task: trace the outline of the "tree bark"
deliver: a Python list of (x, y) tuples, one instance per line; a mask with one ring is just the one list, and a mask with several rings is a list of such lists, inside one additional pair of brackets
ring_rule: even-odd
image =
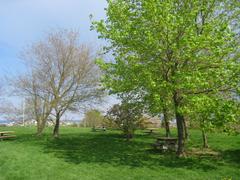
[(189, 140), (189, 134), (186, 121), (186, 118), (183, 118), (184, 132), (184, 140), (187, 141)]
[(40, 123), (38, 124), (37, 122), (37, 136), (41, 136), (43, 132), (44, 128), (44, 126)]
[(203, 148), (209, 148), (207, 137), (206, 133), (204, 129), (202, 129), (202, 133), (203, 143)]
[(56, 139), (57, 138), (59, 137), (59, 133), (60, 119), (60, 114), (59, 111), (56, 115), (56, 121), (53, 133), (53, 135)]
[(185, 156), (185, 151), (184, 146), (185, 148), (184, 137), (184, 116), (179, 112), (180, 100), (178, 96), (178, 94), (176, 91), (173, 96), (173, 98), (175, 109), (176, 120), (177, 124), (178, 136), (178, 143), (177, 156), (180, 157)]
[(168, 112), (166, 108), (163, 109), (163, 114), (164, 118), (163, 116), (164, 120), (163, 118), (164, 122), (165, 129), (166, 135), (166, 137), (170, 137), (171, 136), (170, 127), (169, 116)]
[(45, 118), (43, 121), (43, 119), (39, 119), (38, 121), (37, 119), (37, 136), (41, 136), (45, 127), (46, 122)]
[(131, 133), (129, 133), (126, 135), (127, 141), (129, 141), (133, 138), (133, 134)]

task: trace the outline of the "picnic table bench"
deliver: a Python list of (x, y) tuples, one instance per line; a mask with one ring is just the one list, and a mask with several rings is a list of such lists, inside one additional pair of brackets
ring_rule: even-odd
[(0, 131), (0, 140), (2, 141), (4, 139), (9, 139), (14, 138), (17, 136), (13, 134), (15, 134), (15, 132), (13, 131)]
[(106, 128), (104, 127), (97, 127), (95, 128), (96, 127), (92, 128), (93, 133), (94, 132), (99, 131), (106, 131)]
[(158, 129), (154, 128), (147, 128), (149, 129), (145, 129), (147, 130), (143, 132), (143, 133), (151, 135), (152, 134), (156, 133), (156, 130)]
[(158, 149), (164, 151), (171, 150), (176, 151), (177, 147), (177, 143), (178, 139), (173, 137), (159, 137), (153, 145), (154, 149)]

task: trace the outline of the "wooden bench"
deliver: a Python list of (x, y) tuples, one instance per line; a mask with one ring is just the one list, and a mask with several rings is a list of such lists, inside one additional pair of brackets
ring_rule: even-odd
[(101, 131), (106, 131), (106, 128), (104, 127), (99, 127), (95, 128), (92, 128), (93, 133), (94, 132)]
[(162, 151), (168, 151), (168, 150), (172, 151), (176, 151), (177, 147), (177, 143), (178, 139), (177, 138), (167, 137), (159, 137), (154, 144), (152, 144), (154, 148), (155, 149), (157, 150), (158, 149)]
[(147, 131), (142, 132), (149, 135), (155, 134), (157, 129), (153, 128), (149, 129), (151, 128), (147, 129), (145, 130)]
[(13, 131), (3, 131), (1, 132), (0, 133), (0, 140), (2, 141), (4, 139), (9, 139), (16, 138), (16, 135), (13, 135), (16, 133)]

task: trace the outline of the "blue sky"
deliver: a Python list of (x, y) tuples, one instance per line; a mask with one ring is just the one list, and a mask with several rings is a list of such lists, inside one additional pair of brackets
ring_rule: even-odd
[[(63, 28), (76, 29), (80, 31), (81, 41), (90, 43), (97, 46), (102, 45), (101, 41), (97, 39), (97, 33), (93, 31), (90, 31), (90, 21), (89, 17), (90, 13), (94, 16), (94, 20), (105, 19), (105, 13), (104, 9), (107, 5), (106, 0), (0, 0), (0, 78), (7, 74), (8, 75), (16, 75), (24, 72), (25, 69), (20, 59), (18, 58), (21, 51), (28, 45), (43, 38), (45, 33), (52, 29)], [(21, 103), (21, 100), (15, 97), (11, 98), (17, 104)], [(116, 100), (110, 98), (110, 102), (114, 102)]]
[(89, 15), (93, 13), (94, 19), (101, 19), (105, 17), (104, 9), (107, 5), (106, 0), (0, 0), (0, 76), (7, 74), (14, 74), (23, 72), (24, 68), (21, 62), (18, 58), (20, 51), (29, 44), (42, 38), (47, 31), (57, 28), (71, 28), (80, 30), (81, 38), (82, 42), (89, 42), (96, 45), (101, 45), (100, 40), (98, 40), (96, 32), (90, 30), (90, 22)]

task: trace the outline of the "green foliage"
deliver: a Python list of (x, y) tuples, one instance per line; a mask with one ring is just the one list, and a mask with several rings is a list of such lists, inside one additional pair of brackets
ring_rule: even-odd
[(92, 127), (94, 128), (98, 126), (103, 126), (104, 124), (104, 117), (101, 113), (100, 111), (96, 110), (90, 110), (86, 112), (84, 117), (81, 123), (81, 126), (88, 127)]
[(191, 107), (185, 107), (185, 111), (184, 113), (189, 115), (190, 116), (192, 120), (200, 122), (199, 123), (200, 127), (206, 131), (213, 131), (217, 129), (229, 133), (237, 132), (237, 129), (233, 128), (239, 124), (240, 117), (239, 114), (239, 104), (237, 100), (228, 98), (224, 98), (222, 93), (222, 96), (217, 96), (219, 97), (208, 95), (201, 95), (195, 96), (190, 100), (191, 104), (188, 105)]
[[(208, 100), (206, 98), (209, 94), (213, 100), (213, 106), (207, 106), (214, 111), (216, 122), (214, 122), (217, 126), (221, 125), (225, 126), (225, 122), (235, 119), (234, 111), (228, 100), (222, 103), (218, 97), (227, 92), (234, 92), (231, 96), (239, 89), (240, 80), (239, 43), (239, 12), (240, 2), (237, 0), (230, 1), (226, 0), (211, 0), (207, 1), (203, 0), (194, 0), (190, 2), (187, 0), (180, 1), (176, 0), (169, 1), (147, 0), (109, 0), (107, 10), (106, 8), (107, 19), (97, 22), (93, 22), (92, 28), (99, 32), (99, 37), (108, 41), (110, 46), (105, 47), (106, 52), (111, 52), (115, 59), (111, 62), (106, 62), (102, 61), (98, 63), (105, 73), (103, 80), (105, 86), (112, 92), (116, 94), (126, 92), (136, 91), (142, 94), (142, 98), (151, 112), (161, 112), (164, 107), (168, 107), (173, 112), (174, 106), (172, 99), (173, 95), (177, 95), (178, 106), (176, 112), (188, 114), (193, 111), (191, 104), (200, 104), (198, 108), (203, 108), (202, 111), (206, 111), (202, 105)], [(211, 126), (211, 121), (204, 125)], [(203, 95), (200, 99), (198, 95)]]

